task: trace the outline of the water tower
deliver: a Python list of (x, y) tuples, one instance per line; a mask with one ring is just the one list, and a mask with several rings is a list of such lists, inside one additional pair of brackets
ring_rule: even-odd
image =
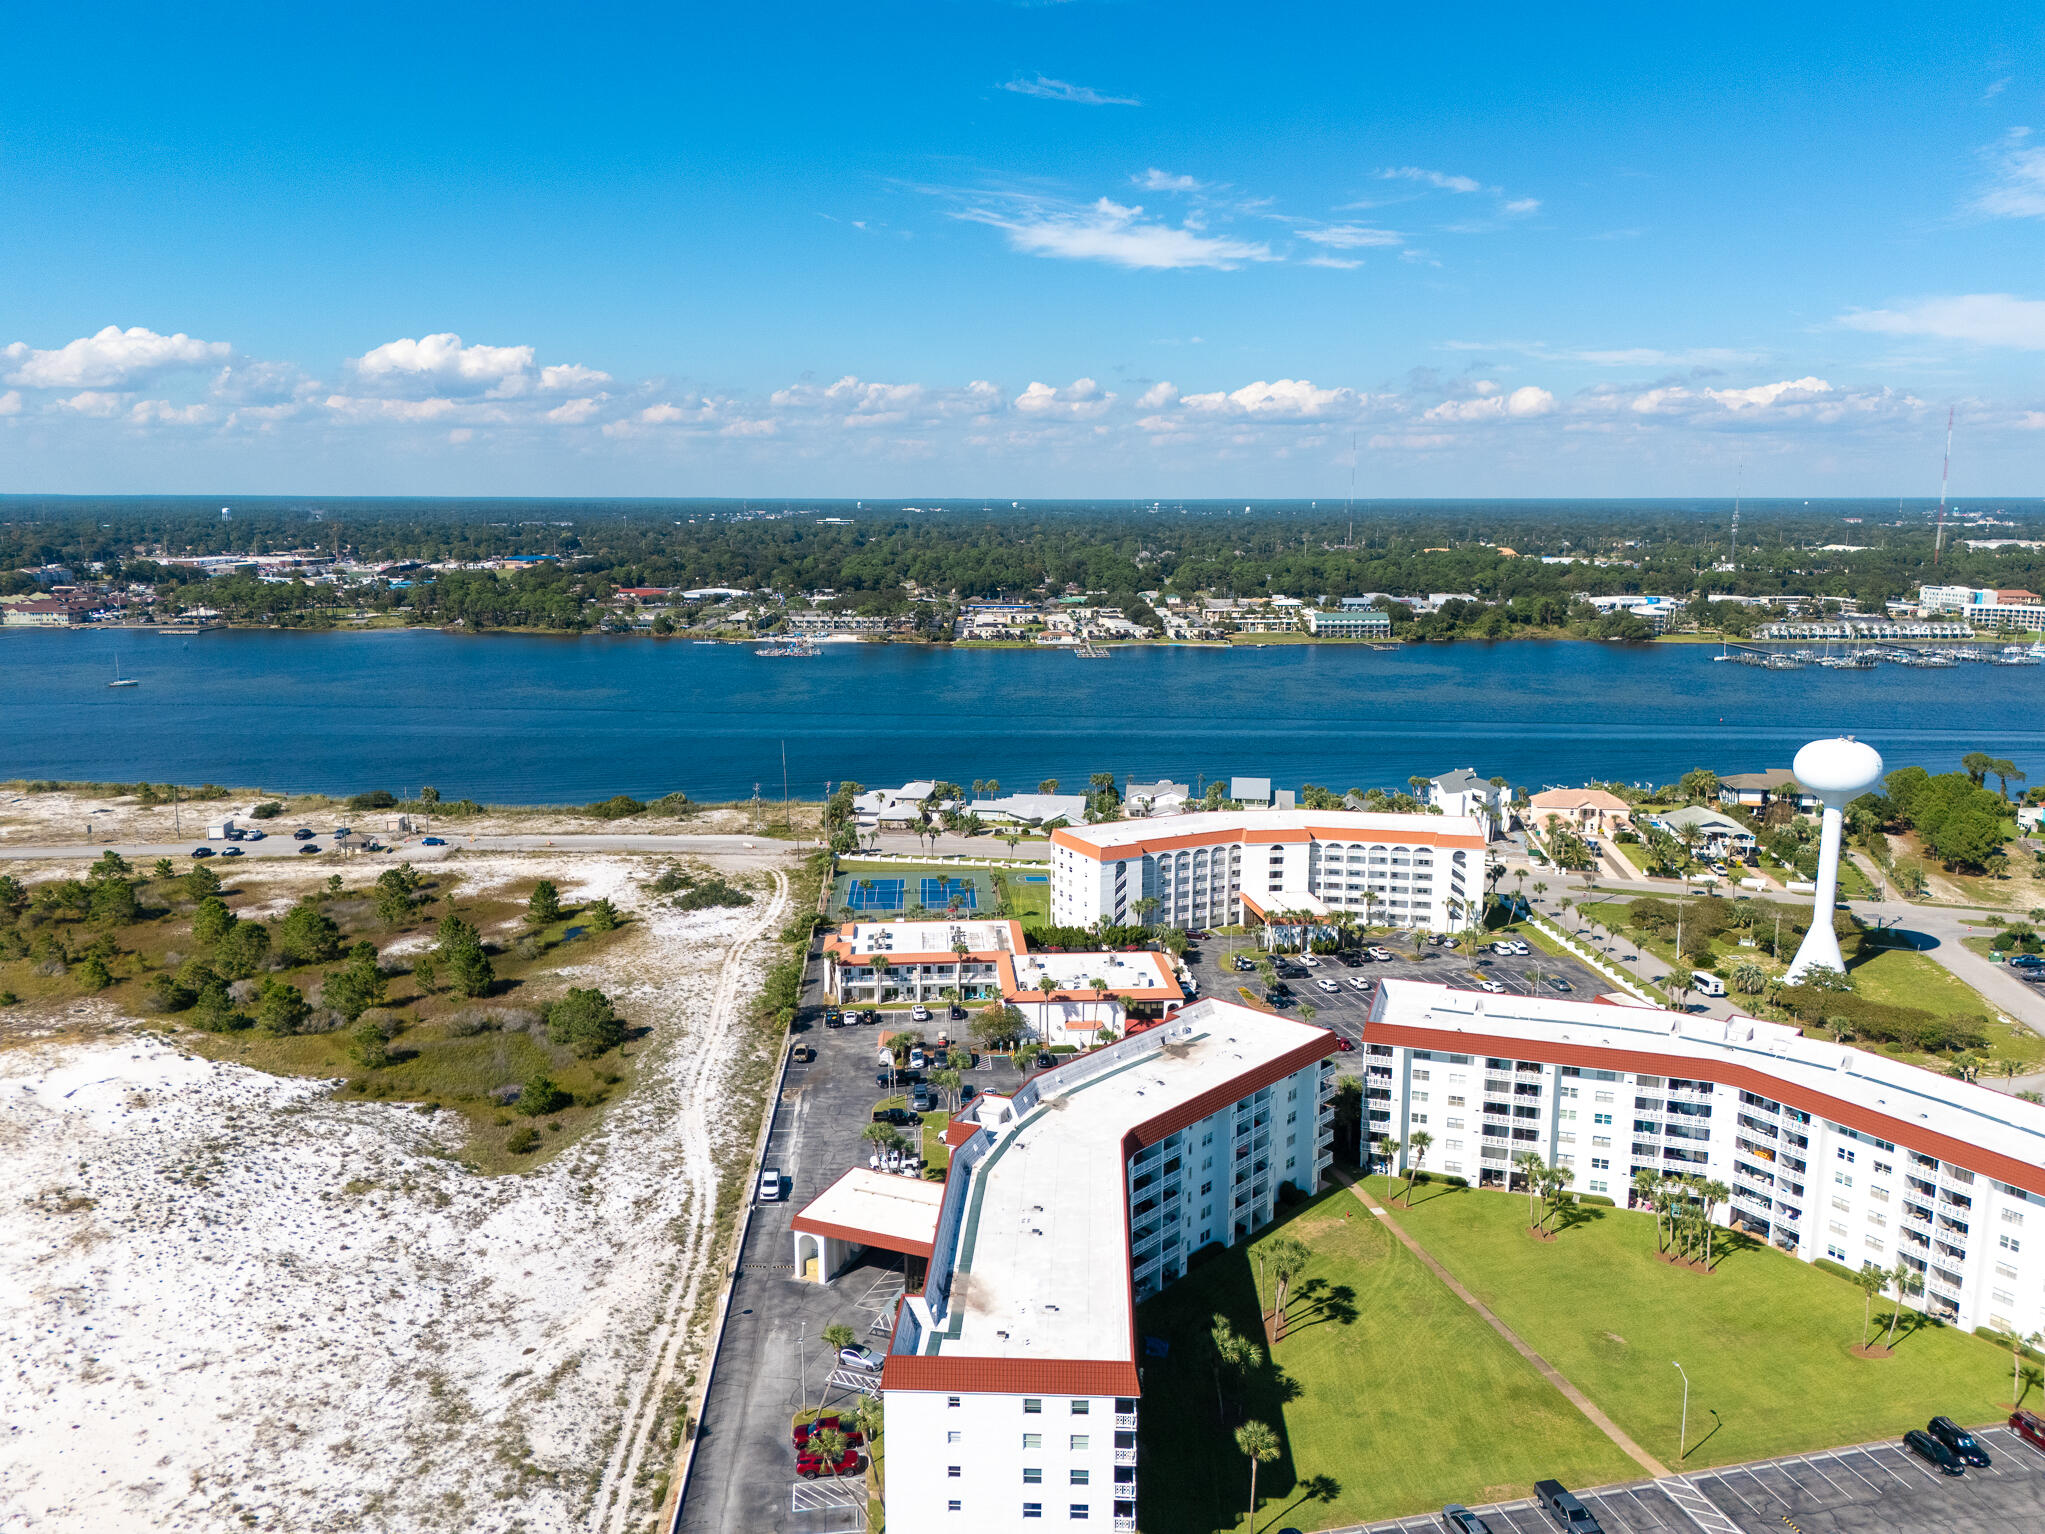
[(1797, 753), (1792, 768), (1795, 779), (1814, 794), (1822, 803), (1821, 838), (1812, 923), (1786, 975), (1791, 983), (1801, 980), (1813, 969), (1826, 968), (1843, 975), (1845, 966), (1833, 925), (1844, 809), (1850, 802), (1878, 786), (1884, 771), (1882, 759), (1872, 748), (1849, 737), (1810, 742)]

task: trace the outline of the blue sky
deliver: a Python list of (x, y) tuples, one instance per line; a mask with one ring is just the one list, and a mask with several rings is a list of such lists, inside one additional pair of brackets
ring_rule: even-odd
[(1644, 19), (1637, 9), (1469, 9), (949, 2), (921, 6), (42, 8), (10, 22), (16, 68), (0, 101), (0, 488), (11, 491), (1078, 496), (1303, 495), (1359, 495), (1729, 495), (1934, 493), (1947, 409), (1958, 416), (1953, 488), (1961, 498), (2037, 493), (2045, 413), (2045, 20), (2021, 7), (1813, 7)]

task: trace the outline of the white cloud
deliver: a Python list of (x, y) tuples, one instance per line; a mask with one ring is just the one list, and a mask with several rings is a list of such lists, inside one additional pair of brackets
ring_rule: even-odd
[(10, 366), (7, 383), (36, 388), (97, 388), (120, 387), (168, 370), (211, 365), (226, 360), (233, 350), (228, 343), (200, 341), (183, 333), (163, 335), (139, 326), (124, 331), (112, 325), (89, 337), (78, 338), (55, 350), (37, 350), (20, 341), (0, 349), (0, 359)]
[(1985, 216), (2000, 218), (2045, 218), (2045, 145), (2032, 142), (2032, 130), (2024, 126), (2010, 130), (2001, 143), (1983, 153), (1990, 167), (1990, 182), (1974, 199), (1973, 210)]
[(1306, 259), (1302, 264), (1308, 266), (1344, 270), (1355, 270), (1366, 264), (1363, 260), (1356, 258), (1346, 258), (1324, 255), (1318, 255)]
[(1154, 411), (1168, 407), (1179, 398), (1179, 390), (1169, 381), (1161, 381), (1148, 388), (1139, 398), (1137, 402), (1141, 409)]
[(567, 393), (578, 390), (599, 388), (612, 382), (612, 376), (605, 372), (578, 364), (549, 365), (541, 369), (539, 383), (542, 392)]
[(1257, 381), (1230, 392), (1215, 392), (1185, 396), (1181, 404), (1185, 410), (1204, 415), (1229, 414), (1257, 417), (1306, 418), (1326, 414), (1333, 406), (1355, 400), (1354, 394), (1345, 388), (1323, 389), (1305, 380), (1281, 379), (1273, 382)]
[(2045, 349), (2045, 301), (2019, 298), (2004, 292), (1927, 298), (1900, 308), (1853, 311), (1841, 317), (1839, 323), (1849, 328), (1883, 334), (1928, 336), (1982, 345), (2034, 350)]
[(1413, 181), (1431, 186), (1438, 189), (1458, 193), (1474, 193), (1484, 190), (1483, 184), (1471, 177), (1444, 173), (1419, 167), (1406, 166), (1385, 169), (1378, 173), (1380, 179)]
[(1133, 184), (1146, 191), (1163, 192), (1193, 192), (1202, 190), (1203, 184), (1191, 176), (1183, 174), (1175, 175), (1152, 166), (1141, 176), (1130, 177)]
[(19, 391), (10, 390), (0, 394), (0, 417), (12, 416), (21, 413), (23, 406), (23, 400)]
[(673, 424), (689, 419), (689, 414), (671, 403), (663, 403), (645, 408), (638, 413), (637, 420), (650, 425)]
[(532, 346), (465, 345), (459, 335), (447, 331), (416, 339), (401, 338), (374, 348), (349, 364), (358, 377), (373, 385), (398, 388), (420, 384), (450, 393), (486, 392), (490, 397), (510, 397), (524, 392), (530, 381), (528, 373), (535, 355)]
[(1546, 415), (1556, 408), (1556, 397), (1547, 390), (1536, 386), (1524, 386), (1507, 393), (1499, 393), (1495, 384), (1479, 383), (1480, 394), (1477, 398), (1443, 401), (1424, 412), (1423, 419), (1440, 422), (1479, 422), (1509, 419), (1524, 419)]
[(1009, 235), (1011, 246), (1021, 252), (1062, 259), (1095, 260), (1134, 269), (1236, 268), (1243, 263), (1276, 260), (1265, 243), (1207, 234), (1190, 225), (1179, 227), (1145, 218), (1142, 206), (1124, 206), (1104, 197), (1089, 207), (1075, 208), (1026, 203), (1006, 210), (988, 207), (967, 208), (951, 216), (999, 228)]
[(1732, 410), (1771, 406), (1781, 403), (1801, 403), (1832, 391), (1832, 386), (1825, 380), (1809, 376), (1796, 380), (1788, 380), (1741, 389), (1706, 389), (1705, 395)]
[(546, 419), (557, 424), (568, 425), (578, 425), (585, 424), (597, 415), (601, 407), (599, 398), (588, 397), (568, 400), (546, 412)]
[(457, 414), (460, 407), (451, 398), (437, 397), (415, 400), (361, 397), (332, 394), (323, 403), (336, 420), (350, 424), (390, 423), (413, 424), (441, 421)]
[(180, 406), (164, 400), (141, 400), (129, 410), (129, 419), (138, 424), (187, 425), (207, 424), (217, 417), (215, 407), (202, 403), (193, 403)]
[(208, 390), (213, 398), (233, 404), (274, 404), (308, 398), (319, 392), (319, 383), (293, 364), (273, 362), (244, 362), (221, 369)]
[(1039, 418), (1078, 420), (1095, 418), (1106, 413), (1117, 396), (1105, 391), (1091, 378), (1081, 378), (1065, 388), (1057, 388), (1034, 380), (1013, 402), (1018, 413)]
[(720, 429), (719, 435), (728, 438), (764, 437), (777, 435), (779, 424), (770, 418), (736, 420)]
[(1016, 78), (1002, 84), (999, 89), (1031, 97), (1094, 106), (1114, 105), (1123, 106), (1138, 106), (1141, 102), (1136, 98), (1107, 95), (1093, 88), (1047, 77), (1040, 73), (1032, 79)]
[(1406, 238), (1398, 232), (1353, 224), (1340, 225), (1301, 228), (1296, 232), (1303, 239), (1331, 249), (1348, 249), (1401, 246)]
[(1534, 198), (1520, 198), (1507, 201), (1501, 210), (1506, 214), (1524, 216), (1538, 211), (1541, 206), (1541, 200)]
[(116, 393), (101, 391), (84, 391), (57, 402), (57, 408), (85, 416), (99, 418), (108, 418), (120, 413), (124, 403), (124, 396)]

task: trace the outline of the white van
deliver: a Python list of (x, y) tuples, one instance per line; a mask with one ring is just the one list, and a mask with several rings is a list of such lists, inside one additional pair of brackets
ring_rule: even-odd
[(1706, 996), (1715, 997), (1724, 997), (1727, 993), (1723, 980), (1715, 974), (1700, 971), (1693, 973), (1690, 984), (1693, 990)]

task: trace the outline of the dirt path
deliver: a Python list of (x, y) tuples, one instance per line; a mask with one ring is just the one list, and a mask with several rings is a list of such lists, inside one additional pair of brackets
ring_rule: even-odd
[(689, 1352), (690, 1324), (707, 1276), (714, 1280), (718, 1171), (711, 1143), (708, 1111), (737, 1027), (742, 1003), (738, 990), (745, 955), (753, 945), (779, 929), (788, 909), (788, 879), (774, 870), (775, 894), (755, 925), (733, 938), (708, 1018), (696, 1042), (697, 1052), (687, 1080), (680, 1129), (687, 1146), (687, 1230), (682, 1240), (681, 1277), (672, 1290), (642, 1372), (636, 1380), (616, 1446), (592, 1504), (588, 1529), (622, 1534), (630, 1525), (636, 1502), (634, 1491), (664, 1399), (679, 1363)]
[(1620, 1449), (1658, 1479), (1667, 1477), (1672, 1473), (1628, 1435), (1572, 1383), (1527, 1344), (1451, 1274), (1392, 1218), (1388, 1210), (1347, 1174), (1337, 1172), (1336, 1177), (1365, 1204), (1372, 1214), (1457, 1297), (1471, 1308)]

